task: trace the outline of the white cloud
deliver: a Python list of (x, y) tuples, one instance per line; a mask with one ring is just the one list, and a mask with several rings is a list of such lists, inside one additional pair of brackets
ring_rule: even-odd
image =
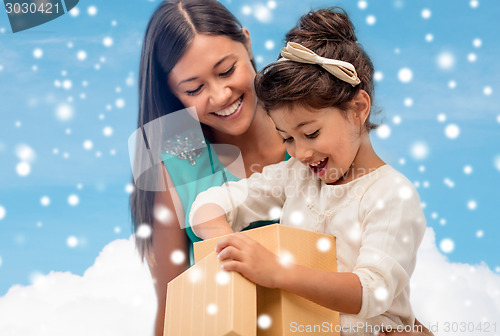
[(56, 336), (121, 335), (119, 336), (152, 335), (156, 306), (156, 300), (152, 280), (147, 266), (142, 264), (135, 249), (133, 239), (128, 240), (116, 240), (107, 245), (97, 258), (93, 266), (86, 270), (82, 277), (68, 272), (52, 272), (47, 275), (37, 277), (34, 284), (29, 286), (12, 286), (6, 295), (0, 298), (0, 335), (5, 336), (25, 335)]
[[(152, 335), (156, 303), (153, 285), (147, 266), (141, 263), (131, 239), (113, 241), (105, 247), (93, 265), (81, 276), (68, 273), (52, 272), (47, 275), (39, 276), (31, 286), (13, 286), (6, 295), (0, 298), (0, 335), (5, 336), (23, 335), (56, 336), (111, 335), (130, 336), (135, 335)], [(432, 326), (435, 336), (452, 335), (485, 335), (479, 331), (465, 332), (446, 332), (446, 323), (471, 323), (477, 326), (488, 321), (499, 325), (500, 307), (500, 276), (492, 271), (485, 265), (475, 265), (452, 263), (436, 247), (434, 231), (428, 228), (419, 251), (416, 269), (411, 281), (411, 294), (413, 308), (418, 319), (427, 326)]]
[[(411, 300), (414, 311), (418, 319), (426, 325), (433, 326), (435, 336), (452, 335), (477, 336), (487, 334), (474, 329), (470, 331), (460, 332), (460, 323), (466, 324), (466, 328), (485, 326), (490, 322), (490, 333), (494, 322), (498, 328), (500, 321), (500, 275), (496, 274), (484, 264), (474, 265), (459, 263), (450, 263), (445, 255), (439, 252), (436, 246), (434, 230), (428, 228), (418, 254), (417, 265), (411, 281)], [(453, 332), (453, 322), (459, 328), (457, 332)]]

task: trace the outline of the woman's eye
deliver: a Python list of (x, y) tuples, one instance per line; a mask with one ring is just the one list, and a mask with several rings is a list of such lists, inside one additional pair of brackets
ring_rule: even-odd
[(221, 73), (220, 76), (222, 77), (226, 77), (230, 75), (234, 72), (235, 68), (235, 65), (231, 66), (231, 68), (225, 72)]
[(283, 139), (283, 143), (289, 143), (293, 141), (293, 137), (288, 137), (290, 138), (285, 138)]
[(191, 96), (195, 95), (201, 91), (202, 87), (201, 84), (199, 87), (194, 90), (190, 90), (186, 91), (186, 94)]
[(310, 134), (307, 134), (306, 137), (309, 138), (316, 138), (319, 134), (319, 130), (316, 130), (316, 131)]

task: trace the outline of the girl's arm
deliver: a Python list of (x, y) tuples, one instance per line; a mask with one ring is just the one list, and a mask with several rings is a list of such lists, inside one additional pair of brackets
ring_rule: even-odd
[(219, 258), (223, 261), (223, 269), (227, 271), (237, 271), (251, 281), (262, 286), (272, 288), (279, 288), (291, 292), (330, 309), (350, 314), (358, 314), (361, 308), (362, 298), (362, 287), (357, 274), (345, 272), (331, 272), (314, 269), (298, 265), (281, 262), (277, 256), (249, 237), (240, 233), (235, 234), (221, 239), (218, 244), (216, 250), (219, 254)]
[(291, 159), (285, 162), (265, 167), (262, 173), (255, 173), (249, 178), (234, 182), (228, 182), (219, 187), (213, 187), (198, 195), (191, 208), (189, 219), (192, 230), (198, 237), (205, 239), (242, 230), (252, 222), (260, 220), (267, 220), (274, 219), (269, 211), (274, 208), (282, 209), (285, 199), (285, 189), (290, 168), (294, 161)]

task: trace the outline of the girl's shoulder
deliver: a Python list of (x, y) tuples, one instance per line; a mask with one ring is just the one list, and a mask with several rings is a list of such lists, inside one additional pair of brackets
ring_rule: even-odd
[(382, 201), (396, 200), (401, 202), (420, 203), (418, 193), (413, 183), (403, 174), (391, 166), (386, 164), (371, 173), (363, 196), (363, 201), (370, 203), (379, 203)]

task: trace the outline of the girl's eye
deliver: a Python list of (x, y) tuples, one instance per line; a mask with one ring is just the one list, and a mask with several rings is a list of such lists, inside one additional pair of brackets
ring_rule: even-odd
[(312, 139), (312, 138), (316, 138), (319, 134), (319, 130), (316, 130), (316, 131), (310, 134), (307, 134), (306, 137)]
[(293, 137), (288, 137), (290, 138), (285, 138), (283, 139), (283, 143), (289, 143), (293, 141)]
[(194, 90), (188, 91), (186, 91), (186, 94), (190, 96), (193, 96), (197, 94), (201, 91), (202, 87), (201, 84), (199, 87)]
[(220, 76), (222, 77), (226, 77), (230, 75), (234, 72), (235, 68), (235, 64), (234, 63), (232, 67), (231, 65), (231, 68), (225, 72), (221, 73)]

